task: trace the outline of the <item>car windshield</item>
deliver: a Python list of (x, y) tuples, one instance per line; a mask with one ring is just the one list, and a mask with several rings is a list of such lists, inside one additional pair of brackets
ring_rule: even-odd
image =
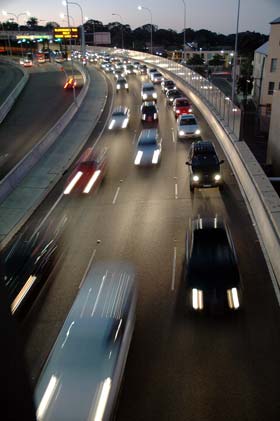
[(189, 106), (190, 105), (188, 101), (186, 100), (179, 100), (181, 101), (177, 101), (176, 106), (181, 107)]
[(180, 126), (186, 126), (197, 125), (196, 120), (193, 118), (190, 118), (186, 119), (181, 119), (180, 124)]
[(121, 116), (125, 116), (126, 113), (123, 111), (115, 111), (117, 112), (113, 112), (112, 117)]
[(156, 113), (156, 109), (155, 106), (145, 106), (144, 108), (143, 106), (142, 113), (145, 114), (151, 114)]
[(125, 84), (126, 82), (126, 80), (124, 79), (118, 79), (117, 82), (119, 84)]
[(219, 163), (218, 158), (216, 154), (199, 154), (194, 156), (193, 157), (192, 162), (192, 166), (193, 168), (197, 167), (202, 168), (208, 168), (212, 170), (210, 171), (214, 171), (219, 169)]
[(168, 96), (175, 96), (173, 95), (180, 93), (176, 90), (169, 90), (168, 92)]
[(145, 87), (143, 88), (143, 92), (147, 92), (154, 91), (154, 90), (153, 86), (149, 87)]
[(142, 137), (139, 141), (139, 146), (156, 146), (157, 144), (157, 139), (153, 137)]
[(193, 247), (188, 269), (188, 279), (190, 283), (190, 286), (205, 290), (209, 290), (220, 287), (229, 288), (239, 285), (239, 274), (236, 262), (233, 253), (229, 244), (225, 230), (221, 228), (212, 229), (212, 228), (200, 230), (195, 230), (193, 236)]

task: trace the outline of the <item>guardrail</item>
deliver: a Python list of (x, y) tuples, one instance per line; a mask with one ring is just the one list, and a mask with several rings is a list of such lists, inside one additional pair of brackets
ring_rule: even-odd
[(273, 281), (276, 279), (278, 290), (280, 285), (280, 200), (272, 185), (245, 142), (239, 140), (241, 117), (241, 111), (216, 87), (206, 79), (184, 66), (161, 57), (134, 51), (95, 47), (91, 50), (100, 52), (105, 51), (109, 53), (128, 57), (134, 60), (141, 61), (161, 69), (162, 72), (171, 75), (187, 93), (191, 100), (199, 109), (214, 132), (226, 156), (235, 175), (260, 241)]
[(32, 149), (28, 154), (24, 156), (20, 162), (0, 181), (0, 204), (20, 182), (24, 177), (42, 157), (53, 144), (74, 116), (80, 107), (89, 87), (89, 78), (87, 70), (80, 65), (76, 64), (81, 72), (84, 81), (84, 85), (80, 93), (76, 99), (76, 103), (72, 103), (71, 105), (55, 124), (42, 138)]
[(13, 65), (21, 70), (23, 74), (23, 76), (19, 82), (0, 107), (0, 125), (10, 110), (23, 89), (28, 81), (29, 77), (29, 74), (20, 66), (12, 60), (4, 59), (0, 59), (0, 61), (4, 63), (8, 63)]

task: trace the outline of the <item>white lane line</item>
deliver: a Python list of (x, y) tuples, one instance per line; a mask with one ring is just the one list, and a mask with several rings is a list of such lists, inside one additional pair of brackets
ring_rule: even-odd
[(175, 183), (175, 198), (177, 201), (178, 197), (178, 185), (179, 184)]
[(94, 249), (88, 264), (83, 276), (83, 277), (80, 283), (79, 288), (80, 289), (87, 275), (91, 265), (96, 253), (96, 249)]
[(171, 128), (172, 135), (173, 143), (176, 143), (175, 134), (174, 135), (174, 130), (175, 129)]
[(112, 204), (115, 204), (120, 190), (120, 187), (118, 187), (116, 191), (115, 195), (113, 199)]
[(177, 249), (178, 248), (174, 247), (173, 256), (173, 260), (172, 277), (171, 289), (173, 292), (175, 288), (175, 284), (176, 268), (176, 261), (177, 253)]

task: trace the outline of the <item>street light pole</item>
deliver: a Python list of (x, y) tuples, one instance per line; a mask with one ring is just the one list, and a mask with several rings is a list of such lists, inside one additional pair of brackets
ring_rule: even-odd
[(122, 48), (124, 51), (124, 44), (123, 29), (123, 20), (121, 15), (120, 14), (112, 13), (112, 15), (120, 17), (122, 25), (121, 35), (122, 37)]
[(183, 40), (184, 46), (184, 64), (186, 64), (186, 31), (185, 33), (186, 27), (186, 7), (185, 0), (182, 0), (184, 7), (184, 32), (183, 36), (184, 36)]
[(151, 10), (149, 8), (141, 6), (138, 6), (138, 10), (146, 10), (150, 13), (151, 23), (151, 39), (150, 43), (151, 43), (150, 49), (150, 53), (153, 54), (153, 39), (152, 35), (153, 31), (152, 14)]
[(85, 40), (84, 25), (83, 27), (84, 21), (83, 10), (79, 3), (73, 2), (67, 1), (69, 0), (64, 0), (63, 3), (63, 5), (67, 4), (67, 11), (68, 9), (68, 5), (70, 4), (75, 5), (80, 8), (82, 24), (81, 28), (82, 32), (82, 36), (81, 49), (82, 55), (84, 58), (85, 52)]
[(233, 73), (232, 78), (233, 76), (232, 89), (232, 102), (234, 105), (234, 100), (236, 85), (236, 76), (237, 58), (238, 39), (239, 17), (240, 11), (240, 0), (238, 0), (237, 20), (236, 27), (235, 43), (234, 62), (233, 69)]
[[(70, 47), (71, 63), (71, 67), (72, 77), (74, 80), (74, 67), (73, 62), (72, 45), (72, 38), (70, 38)], [(65, 3), (63, 3), (66, 7), (67, 15), (68, 27), (70, 27), (70, 20), (69, 11), (68, 0), (65, 0)], [(76, 98), (75, 85), (74, 83), (73, 90), (73, 100), (76, 105)]]

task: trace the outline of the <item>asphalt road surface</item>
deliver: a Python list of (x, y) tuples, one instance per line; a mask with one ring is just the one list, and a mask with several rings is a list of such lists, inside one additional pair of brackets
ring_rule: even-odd
[(23, 76), (23, 73), (16, 67), (10, 64), (1, 62), (0, 65), (0, 81), (1, 79), (0, 88), (0, 105), (3, 103), (16, 86), (20, 80)]
[[(63, 86), (65, 82), (65, 74), (57, 64), (44, 63), (35, 65), (31, 68), (26, 69), (30, 72), (30, 77), (28, 82), (24, 89), (11, 110), (0, 126), (0, 179), (4, 177), (33, 147), (48, 131), (64, 113), (71, 104), (73, 100), (72, 90), (64, 90)], [(70, 71), (70, 63), (63, 63), (63, 67)]]
[[(279, 328), (280, 322), (279, 306), (259, 243), (235, 179), (228, 164), (223, 164), (224, 192), (217, 189), (200, 189), (190, 194), (187, 169), (185, 163), (191, 141), (176, 142), (175, 119), (163, 96), (159, 92), (159, 127), (163, 140), (162, 162), (157, 168), (141, 169), (133, 165), (136, 139), (140, 132), (140, 76), (131, 76), (129, 80), (130, 92), (116, 94), (114, 104), (130, 106), (132, 116), (128, 129), (114, 133), (105, 130), (98, 143), (98, 147), (109, 146), (109, 169), (105, 180), (96, 194), (83, 198), (77, 196), (61, 197), (67, 175), (56, 187), (34, 215), (25, 229), (35, 230), (53, 204), (58, 202), (50, 217), (58, 221), (64, 214), (68, 219), (68, 227), (64, 235), (57, 262), (27, 316), (20, 325), (24, 341), (29, 372), (33, 386), (77, 293), (80, 282), (91, 258), (95, 261), (117, 259), (129, 261), (135, 265), (139, 287), (136, 324), (116, 413), (116, 419), (122, 421), (172, 420), (205, 421), (244, 420), (249, 421), (280, 420), (279, 382), (280, 376), (279, 352), (280, 346)], [(236, 248), (244, 287), (244, 306), (240, 312), (226, 316), (189, 315), (185, 310), (184, 284), (182, 275), (185, 249), (185, 237), (190, 218), (202, 215), (223, 217), (229, 225)], [(202, 131), (202, 139), (215, 141), (220, 159), (225, 158), (212, 132), (199, 112), (195, 109)], [(106, 119), (108, 103), (100, 122), (88, 143), (94, 144)]]

